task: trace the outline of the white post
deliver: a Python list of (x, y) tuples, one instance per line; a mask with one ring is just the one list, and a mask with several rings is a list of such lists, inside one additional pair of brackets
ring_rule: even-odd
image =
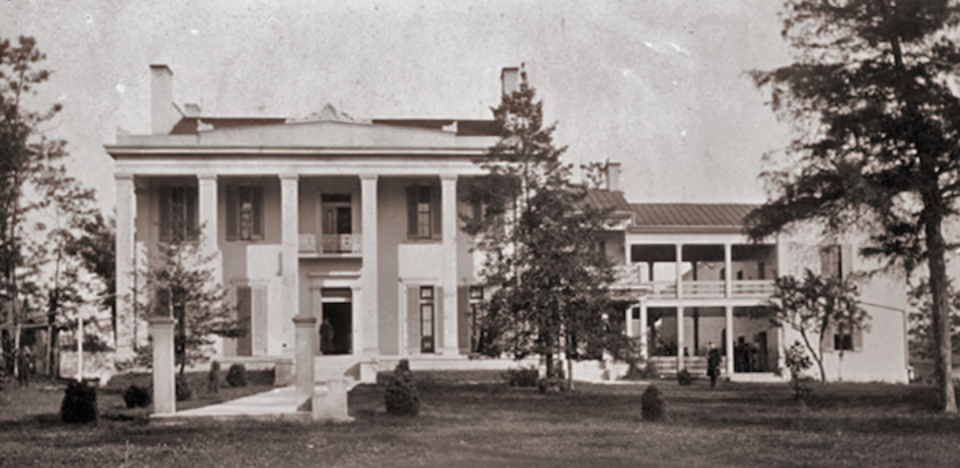
[(458, 177), (454, 174), (445, 174), (440, 176), (441, 181), (442, 221), (442, 251), (441, 284), (443, 291), (443, 348), (441, 353), (445, 355), (459, 355), (458, 332), (458, 321), (457, 256), (458, 221), (456, 187)]
[(361, 288), (363, 292), (363, 297), (361, 302), (362, 314), (359, 320), (362, 325), (363, 341), (356, 348), (366, 355), (371, 356), (379, 356), (379, 326), (378, 275), (379, 271), (378, 256), (378, 176), (374, 174), (361, 175), (362, 255)]
[(684, 368), (684, 308), (681, 304), (676, 307), (677, 312), (676, 316), (677, 320), (677, 369), (678, 372)]
[[(734, 373), (733, 337), (734, 333), (733, 326), (734, 326), (733, 319), (733, 306), (727, 305), (725, 308), (725, 318), (726, 332), (725, 336), (726, 358), (726, 368), (728, 377), (732, 377)], [(727, 276), (729, 279), (729, 274)]]
[(121, 360), (133, 358), (134, 332), (138, 319), (135, 315), (135, 308), (128, 296), (134, 285), (133, 280), (135, 237), (136, 200), (134, 178), (131, 173), (116, 173), (115, 177), (117, 193), (116, 204), (116, 250), (115, 257), (116, 293), (117, 324), (116, 357)]
[[(204, 254), (211, 255), (218, 253), (218, 242), (219, 244), (218, 231), (217, 176), (214, 174), (199, 174), (198, 179), (199, 192), (198, 201), (198, 210), (200, 225), (203, 226), (204, 245), (202, 246)], [(222, 284), (222, 273), (221, 262), (215, 260), (214, 265), (214, 281), (219, 284)]]
[(724, 264), (725, 298), (732, 298), (732, 277), (733, 279), (732, 270), (732, 246), (728, 243), (724, 243)]
[(175, 414), (175, 392), (174, 343), (173, 328), (175, 323), (175, 319), (165, 316), (154, 316), (149, 319), (150, 333), (152, 338), (153, 354), (153, 404), (154, 414)]
[(640, 321), (641, 353), (641, 357), (645, 359), (649, 358), (649, 333), (647, 324), (648, 322), (648, 308), (646, 298), (640, 300)]
[(632, 338), (634, 336), (633, 325), (633, 311), (635, 307), (631, 306), (626, 308), (625, 323), (625, 333), (628, 338)]
[(82, 316), (78, 316), (78, 332), (77, 345), (78, 363), (77, 374), (76, 378), (78, 382), (82, 382), (83, 378), (83, 321)]
[(298, 255), (298, 176), (294, 174), (280, 174), (281, 188), (282, 262), (282, 314), (287, 321), (300, 314), (299, 306), (298, 273), (299, 260)]
[(675, 279), (676, 283), (677, 299), (683, 299), (683, 287), (682, 278), (683, 274), (682, 269), (682, 244), (676, 244), (675, 249), (676, 250), (675, 255), (676, 260), (675, 263)]

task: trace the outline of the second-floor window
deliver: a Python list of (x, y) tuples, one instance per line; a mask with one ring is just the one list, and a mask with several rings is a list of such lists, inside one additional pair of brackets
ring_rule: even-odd
[(159, 190), (159, 216), (160, 238), (161, 242), (176, 242), (196, 239), (198, 234), (197, 223), (197, 188), (190, 186), (161, 186)]
[(853, 253), (851, 246), (847, 245), (831, 245), (821, 249), (820, 253), (821, 259), (821, 274), (824, 276), (831, 276), (843, 279), (850, 274), (852, 265)]
[(431, 239), (440, 237), (440, 199), (438, 187), (428, 185), (415, 184), (407, 186), (408, 221), (408, 239)]
[(260, 240), (264, 239), (263, 218), (263, 186), (242, 184), (227, 186), (227, 240), (236, 241), (249, 241)]

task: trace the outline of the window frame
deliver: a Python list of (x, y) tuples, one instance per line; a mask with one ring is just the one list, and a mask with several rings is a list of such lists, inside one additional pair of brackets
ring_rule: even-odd
[[(226, 209), (227, 213), (226, 220), (226, 240), (232, 242), (256, 242), (265, 240), (264, 200), (264, 186), (257, 183), (242, 182), (227, 184), (226, 195)], [(243, 214), (245, 198), (249, 198), (251, 212), (249, 216), (250, 222), (249, 235), (244, 236), (243, 228), (244, 218)]]
[[(157, 186), (157, 202), (159, 217), (159, 228), (158, 237), (161, 242), (196, 242), (199, 238), (199, 190), (197, 186), (184, 183), (167, 183)], [(173, 229), (177, 222), (174, 218), (176, 210), (175, 198), (180, 198), (180, 214), (182, 221), (182, 229), (177, 233)]]

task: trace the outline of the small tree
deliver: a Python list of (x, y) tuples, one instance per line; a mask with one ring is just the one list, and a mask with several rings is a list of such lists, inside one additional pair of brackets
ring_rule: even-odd
[(503, 95), (501, 104), (491, 110), (502, 129), (501, 139), (479, 163), (488, 173), (472, 181), (462, 200), (475, 206), (474, 216), (464, 217), (464, 231), (476, 238), (476, 248), (487, 254), (481, 277), (492, 294), (483, 305), (484, 352), (495, 356), (506, 351), (519, 359), (534, 352), (545, 358), (548, 377), (560, 375), (561, 371), (555, 367), (554, 356), (563, 349), (571, 357), (577, 357), (580, 347), (603, 341), (611, 331), (606, 314), (614, 312), (607, 288), (613, 275), (605, 256), (598, 248), (608, 214), (584, 203), (586, 187), (571, 182), (571, 168), (558, 160), (565, 149), (553, 147), (552, 136), (556, 126), (543, 126), (542, 103), (535, 100), (535, 90), (528, 86), (525, 75), (521, 75), (520, 90)]
[(805, 351), (804, 346), (798, 340), (785, 351), (785, 363), (791, 374), (791, 388), (795, 391), (795, 400), (801, 400), (809, 394), (811, 390), (807, 383), (807, 378), (801, 374), (812, 366), (812, 361)]
[(235, 320), (235, 309), (225, 301), (227, 290), (214, 281), (212, 263), (217, 255), (204, 253), (202, 238), (198, 233), (191, 233), (186, 230), (172, 229), (173, 235), (170, 241), (158, 243), (158, 253), (150, 256), (144, 277), (144, 291), (137, 296), (148, 300), (141, 308), (149, 314), (173, 317), (177, 322), (175, 337), (175, 353), (180, 375), (184, 375), (186, 365), (205, 361), (209, 356), (216, 337), (237, 338), (244, 333)]
[[(850, 279), (845, 280), (832, 276), (820, 276), (807, 269), (802, 280), (798, 280), (792, 276), (783, 276), (776, 279), (774, 292), (769, 301), (774, 314), (770, 321), (777, 327), (789, 326), (800, 333), (804, 343), (818, 366), (821, 381), (826, 381), (826, 376), (823, 365), (823, 355), (824, 343), (829, 331), (834, 327), (850, 331), (864, 328), (869, 317), (857, 302), (858, 294), (856, 285)], [(811, 340), (811, 335), (817, 336), (816, 347)], [(843, 354), (842, 348), (839, 355), (842, 360)]]

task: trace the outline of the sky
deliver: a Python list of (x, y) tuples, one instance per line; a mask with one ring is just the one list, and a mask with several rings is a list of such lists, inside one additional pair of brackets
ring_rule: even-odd
[(558, 123), (555, 144), (569, 146), (563, 159), (573, 164), (606, 160), (622, 162), (622, 186), (630, 202), (763, 202), (766, 196), (760, 175), (764, 154), (781, 152), (788, 142), (787, 126), (778, 122), (747, 74), (752, 70), (769, 70), (789, 63), (790, 53), (780, 36), (779, 1), (767, 0), (504, 1), (254, 1), (0, 0), (0, 37), (33, 36), (48, 59), (42, 65), (53, 71), (52, 79), (25, 103), (36, 110), (59, 100), (65, 109), (42, 129), (49, 136), (66, 139), (70, 153), (69, 171), (95, 190), (105, 211), (114, 209), (113, 163), (102, 145), (114, 143), (118, 129), (133, 133), (149, 133), (149, 64), (166, 64), (173, 70), (175, 102), (200, 104), (204, 115), (302, 117), (319, 111), (327, 102), (358, 118), (493, 118), (489, 109), (500, 101), (500, 69), (524, 63), (531, 83), (544, 103), (545, 121)]

